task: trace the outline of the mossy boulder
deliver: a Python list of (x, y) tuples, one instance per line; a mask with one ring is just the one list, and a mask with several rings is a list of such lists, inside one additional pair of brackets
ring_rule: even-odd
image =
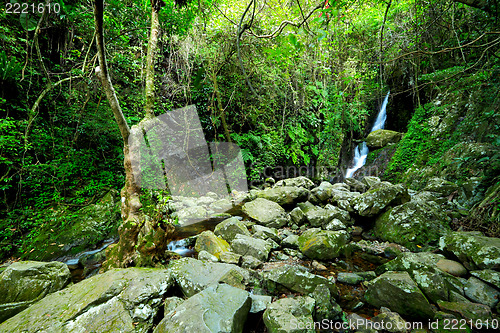
[(335, 258), (339, 256), (344, 245), (348, 242), (349, 236), (347, 232), (343, 230), (337, 231), (332, 231), (322, 230), (318, 228), (313, 228), (307, 230), (300, 235), (298, 241), (300, 251), (309, 258), (314, 259), (326, 260)]
[(421, 247), (428, 245), (436, 245), (440, 237), (452, 232), (448, 224), (449, 219), (446, 214), (433, 205), (412, 201), (390, 209), (382, 215), (376, 220), (374, 229), (376, 236), (383, 240), (398, 243), (410, 249), (414, 250), (418, 249), (417, 245)]
[(405, 186), (401, 184), (396, 185), (388, 185), (368, 190), (368, 191), (354, 198), (351, 202), (351, 204), (355, 212), (361, 216), (371, 217), (380, 214), (387, 208), (391, 206), (401, 205), (402, 204), (410, 201), (410, 197)]
[(197, 252), (206, 251), (219, 259), (221, 253), (229, 251), (231, 249), (229, 245), (225, 240), (220, 237), (216, 236), (212, 231), (204, 231), (197, 237), (195, 245), (195, 249)]
[(286, 224), (288, 220), (285, 210), (278, 204), (272, 201), (262, 198), (258, 198), (243, 205), (243, 212), (251, 218), (255, 220), (260, 224), (270, 227), (278, 228)]
[(147, 332), (152, 329), (154, 319), (162, 306), (162, 300), (174, 281), (168, 270), (147, 268), (130, 268), (126, 269), (114, 269), (90, 278), (47, 296), (24, 311), (9, 319), (0, 325), (0, 332), (56, 332)]
[(215, 235), (219, 236), (228, 242), (232, 242), (236, 235), (239, 234), (250, 236), (250, 233), (244, 223), (239, 220), (239, 219), (235, 217), (230, 218), (225, 220), (221, 222), (216, 226), (214, 231)]
[(263, 318), (266, 327), (270, 333), (295, 332), (304, 332), (311, 333), (315, 332), (313, 317), (315, 302), (313, 298), (305, 296), (300, 296), (295, 298), (284, 298), (270, 304), (264, 313)]
[(365, 140), (368, 147), (372, 149), (377, 149), (382, 148), (391, 143), (396, 143), (400, 141), (404, 133), (399, 133), (399, 132), (388, 130), (380, 129), (370, 133)]
[(275, 187), (262, 190), (250, 190), (250, 198), (263, 198), (277, 203), (281, 205), (290, 205), (294, 203), (306, 200), (309, 194), (309, 190), (303, 187), (293, 186), (275, 186)]
[(237, 333), (242, 332), (252, 302), (249, 293), (245, 291), (226, 284), (219, 284), (207, 288), (183, 302), (165, 316), (155, 329), (153, 333), (170, 333), (193, 332), (209, 333), (216, 332), (233, 332)]
[(62, 289), (68, 285), (71, 281), (71, 274), (66, 264), (58, 262), (46, 262), (23, 261), (16, 262), (7, 267), (0, 275), (0, 312), (0, 322), (10, 318), (49, 294)]
[(283, 287), (293, 292), (296, 292), (304, 294), (311, 293), (315, 290), (318, 285), (326, 285), (331, 293), (334, 297), (338, 297), (338, 291), (334, 282), (329, 280), (324, 277), (310, 273), (304, 266), (298, 266), (287, 265), (268, 271), (262, 273), (264, 283), (266, 284), (268, 290), (278, 292), (282, 291)]
[(429, 180), (427, 184), (423, 190), (426, 191), (439, 193), (442, 196), (447, 196), (456, 191), (459, 189), (459, 186), (454, 183), (451, 182), (441, 178), (433, 178)]
[(434, 312), (429, 302), (407, 272), (386, 272), (377, 278), (369, 282), (367, 290), (365, 294), (365, 299), (372, 305), (379, 308), (383, 306), (404, 316), (415, 319), (426, 319), (433, 318)]
[(73, 212), (67, 210), (51, 212), (51, 216), (46, 218), (46, 222), (36, 237), (28, 244), (31, 248), (25, 248), (26, 252), (20, 256), (24, 259), (46, 261), (56, 258), (73, 255), (83, 251), (107, 239), (117, 235), (118, 228), (121, 222), (120, 203), (118, 199), (118, 192), (114, 190), (109, 190), (97, 203), (92, 204)]
[(486, 237), (478, 232), (454, 232), (440, 238), (439, 243), (440, 249), (457, 257), (464, 265), (468, 270), (489, 269), (500, 271), (500, 238)]
[(190, 257), (176, 260), (169, 266), (177, 284), (181, 289), (186, 298), (192, 296), (211, 285), (221, 283), (225, 283), (238, 288), (244, 289), (249, 280), (249, 273), (244, 269), (235, 265), (222, 263), (204, 262)]
[(243, 235), (237, 235), (231, 244), (234, 252), (243, 256), (249, 255), (261, 261), (267, 261), (270, 252), (272, 248), (271, 242), (261, 239)]
[(291, 186), (302, 187), (307, 189), (311, 189), (314, 185), (314, 182), (309, 179), (308, 178), (303, 176), (299, 176), (299, 177), (284, 179), (277, 182), (276, 181), (275, 187), (286, 186)]

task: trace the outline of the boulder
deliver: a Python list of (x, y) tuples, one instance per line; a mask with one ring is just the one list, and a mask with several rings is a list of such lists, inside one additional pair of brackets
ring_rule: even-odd
[(299, 207), (295, 207), (290, 213), (290, 218), (292, 223), (296, 224), (297, 226), (301, 226), (306, 220), (305, 214), (303, 212)]
[(198, 259), (204, 261), (218, 262), (220, 260), (216, 256), (211, 254), (208, 252), (204, 250), (203, 250), (198, 253)]
[(198, 235), (195, 245), (195, 249), (197, 252), (206, 251), (213, 255), (218, 259), (220, 258), (220, 254), (230, 250), (229, 244), (223, 239), (217, 236), (211, 231), (205, 231)]
[(312, 314), (313, 314), (315, 302), (313, 298), (305, 296), (301, 296), (294, 298), (284, 298), (270, 304), (264, 313), (263, 317), (264, 323), (269, 333), (296, 332), (307, 332), (313, 333), (315, 332)]
[(179, 297), (173, 296), (171, 297), (167, 297), (164, 302), (164, 314), (167, 314), (172, 311), (178, 306), (185, 301), (181, 298)]
[(71, 281), (71, 274), (66, 264), (58, 262), (19, 261), (12, 264), (5, 269), (0, 275), (0, 313), (0, 322), (10, 318), (49, 294), (62, 289), (68, 285)]
[(254, 257), (249, 255), (246, 255), (241, 257), (241, 265), (243, 268), (250, 269), (256, 269), (261, 267), (263, 263), (262, 261)]
[(424, 203), (408, 202), (390, 209), (378, 218), (375, 223), (375, 235), (383, 240), (398, 243), (412, 250), (418, 250), (417, 246), (432, 245), (436, 244), (441, 236), (442, 236), (452, 231), (448, 224), (449, 219), (445, 213), (436, 209), (432, 206)]
[(298, 206), (304, 213), (307, 219), (311, 226), (316, 227), (321, 227), (327, 225), (332, 219), (336, 218), (340, 220), (344, 223), (350, 223), (350, 218), (349, 213), (336, 207), (329, 205), (323, 208), (316, 206), (309, 202), (299, 203)]
[(298, 176), (300, 177), (286, 179), (278, 181), (275, 185), (275, 187), (286, 186), (293, 186), (302, 187), (307, 189), (311, 189), (314, 185), (314, 182), (309, 179), (308, 178), (303, 176)]
[(251, 299), (248, 292), (231, 286), (226, 284), (220, 284), (209, 287), (186, 300), (165, 316), (153, 332), (156, 333), (207, 332), (205, 333), (220, 332), (242, 332), (245, 321), (251, 306)]
[(359, 192), (363, 193), (364, 192), (368, 189), (368, 186), (360, 181), (354, 178), (346, 178), (344, 181), (348, 186), (351, 191)]
[(315, 305), (314, 318), (316, 322), (320, 322), (324, 320), (339, 320), (343, 312), (341, 308), (335, 301), (327, 285), (321, 284), (316, 286), (314, 290), (310, 295), (315, 301)]
[(284, 265), (284, 266), (268, 271), (262, 272), (263, 279), (269, 290), (280, 292), (284, 288), (279, 288), (282, 286), (291, 291), (304, 294), (313, 292), (318, 285), (326, 285), (334, 296), (338, 296), (337, 288), (333, 282), (321, 276), (309, 273), (305, 267), (301, 266)]
[(208, 217), (208, 213), (206, 208), (202, 206), (194, 206), (192, 207), (183, 208), (171, 214), (172, 217), (176, 217), (181, 225), (185, 225), (195, 223), (204, 219)]
[(331, 196), (332, 192), (334, 188), (332, 184), (328, 182), (322, 182), (319, 186), (312, 189), (309, 196), (309, 200), (313, 203), (318, 204), (324, 202), (326, 202)]
[(228, 242), (232, 242), (236, 235), (238, 234), (250, 236), (250, 233), (247, 228), (245, 224), (236, 217), (232, 217), (225, 220), (216, 225), (214, 232), (217, 236), (221, 237)]
[(342, 209), (334, 206), (330, 204), (326, 204), (324, 208), (332, 212), (333, 212), (333, 218), (339, 220), (344, 224), (349, 226), (353, 224), (353, 220), (350, 215), (348, 211)]
[(484, 324), (488, 322), (491, 323), (492, 319), (492, 314), (490, 308), (486, 305), (468, 302), (454, 302), (438, 301), (437, 303), (440, 309), (447, 312), (457, 315), (469, 322), (471, 321), (473, 325), (477, 323), (482, 323), (481, 327), (476, 327), (480, 329), (485, 328)]
[(281, 240), (279, 236), (278, 235), (278, 230), (274, 228), (270, 228), (259, 225), (253, 225), (252, 228), (252, 233), (253, 231), (252, 237), (266, 240), (269, 239), (273, 240), (275, 242), (280, 242)]
[(376, 307), (386, 307), (393, 311), (405, 316), (415, 319), (426, 319), (433, 318), (434, 312), (430, 304), (407, 272), (387, 272), (368, 283), (368, 288), (365, 294), (365, 299), (372, 305)]
[(438, 193), (442, 196), (448, 196), (459, 189), (459, 186), (449, 181), (447, 181), (441, 178), (433, 178), (428, 181), (428, 182), (426, 186), (424, 187), (423, 191), (426, 191)]
[(236, 237), (231, 244), (234, 252), (243, 256), (248, 255), (252, 256), (261, 261), (267, 261), (270, 252), (273, 246), (269, 242), (265, 240), (242, 235), (236, 235)]
[(375, 176), (364, 176), (361, 182), (365, 184), (370, 188), (375, 185), (381, 182), (380, 178)]
[(369, 133), (365, 140), (368, 147), (372, 149), (379, 149), (384, 147), (390, 143), (396, 143), (400, 141), (404, 133), (400, 133), (395, 131), (380, 129)]
[(240, 260), (240, 259), (242, 256), (233, 252), (229, 251), (228, 251), (220, 254), (220, 261), (224, 263), (233, 264), (239, 264)]
[(193, 258), (186, 257), (173, 261), (170, 267), (172, 274), (183, 293), (186, 297), (190, 297), (211, 285), (221, 283), (225, 283), (238, 288), (244, 289), (249, 280), (249, 273), (244, 269), (235, 265), (222, 263), (214, 263), (197, 260)]
[(500, 271), (500, 238), (486, 237), (477, 232), (454, 232), (440, 238), (439, 243), (440, 249), (457, 257), (464, 265), (468, 270), (489, 269)]
[(9, 319), (0, 325), (0, 332), (49, 332), (53, 333), (74, 332), (147, 332), (152, 329), (154, 319), (162, 306), (162, 301), (166, 293), (173, 284), (172, 276), (168, 270), (148, 268), (130, 268), (126, 269), (114, 269), (90, 278), (47, 296), (24, 311)]
[(270, 227), (279, 228), (287, 223), (287, 218), (285, 210), (278, 204), (269, 200), (261, 198), (255, 199), (255, 200), (248, 202), (243, 205), (243, 212), (251, 218), (255, 220), (260, 224)]
[(464, 288), (465, 292), (465, 296), (471, 300), (475, 303), (483, 304), (493, 308), (499, 303), (500, 297), (500, 291), (480, 280), (474, 277), (470, 277), (467, 281)]
[(283, 247), (287, 247), (293, 249), (298, 249), (299, 247), (298, 239), (299, 237), (298, 235), (292, 234), (294, 235), (290, 235), (284, 239), (283, 240), (281, 243), (281, 244)]
[(357, 213), (361, 216), (366, 216), (368, 217), (375, 216), (381, 213), (390, 206), (400, 205), (411, 200), (406, 188), (402, 184), (397, 185), (392, 185), (374, 189), (372, 189), (358, 196), (351, 201), (352, 206), (356, 213)]
[(309, 191), (304, 187), (290, 186), (275, 186), (275, 187), (262, 190), (250, 190), (250, 199), (263, 198), (277, 203), (281, 205), (290, 205), (294, 203), (306, 200), (309, 195)]
[(324, 224), (323, 229), (331, 231), (345, 230), (347, 228), (345, 224), (341, 221), (338, 219), (334, 218), (325, 225)]
[(349, 236), (347, 232), (343, 230), (339, 231), (325, 231), (318, 228), (311, 228), (301, 234), (298, 240), (300, 250), (303, 254), (312, 259), (318, 259), (322, 260), (331, 259), (338, 257), (341, 251), (343, 246), (347, 243)]
[(479, 278), (479, 279), (499, 288), (500, 288), (500, 272), (495, 271), (491, 270), (478, 270), (476, 271), (472, 271), (470, 272), (472, 276)]
[(250, 311), (250, 313), (257, 313), (265, 310), (272, 301), (272, 296), (250, 294), (250, 296), (252, 300), (252, 305)]
[(440, 259), (436, 264), (437, 268), (454, 276), (461, 277), (467, 275), (467, 269), (460, 263), (459, 262), (447, 259)]

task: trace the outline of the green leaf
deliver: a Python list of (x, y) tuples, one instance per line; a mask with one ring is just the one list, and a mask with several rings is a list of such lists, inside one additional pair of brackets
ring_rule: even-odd
[(29, 16), (29, 14), (25, 13), (21, 13), (20, 16), (20, 21), (21, 25), (25, 30), (32, 31), (36, 29), (38, 22), (35, 18)]

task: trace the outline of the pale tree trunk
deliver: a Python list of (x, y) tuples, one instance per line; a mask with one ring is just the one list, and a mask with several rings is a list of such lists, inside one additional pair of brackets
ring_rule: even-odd
[[(132, 160), (135, 150), (129, 146), (128, 140), (131, 131), (123, 114), (108, 71), (104, 47), (103, 24), (103, 0), (95, 0), (94, 5), (95, 26), (99, 65), (96, 69), (96, 73), (100, 80), (115, 118), (124, 142), (124, 168), (126, 177), (124, 186), (121, 191), (122, 215), (123, 222), (119, 229), (120, 242), (107, 250), (107, 260), (103, 267), (105, 269), (115, 267), (125, 267), (138, 265), (151, 264), (154, 257), (159, 257), (165, 252), (167, 231), (172, 230), (171, 226), (162, 226), (158, 223), (154, 223), (140, 211), (142, 207), (140, 200), (141, 189), (137, 184), (132, 171)], [(150, 39), (148, 46), (146, 84), (146, 103), (145, 110), (147, 119), (154, 117), (153, 107), (154, 103), (154, 56), (157, 45), (159, 27), (158, 12), (160, 8), (157, 4), (157, 0), (151, 0), (152, 6), (152, 18)]]

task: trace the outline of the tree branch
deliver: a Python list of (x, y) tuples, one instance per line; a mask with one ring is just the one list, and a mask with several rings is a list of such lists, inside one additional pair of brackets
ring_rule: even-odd
[(146, 61), (146, 70), (145, 93), (146, 100), (145, 105), (145, 117), (149, 119), (154, 117), (154, 112), (155, 92), (154, 81), (155, 71), (154, 67), (155, 61), (155, 56), (157, 47), (159, 31), (159, 9), (161, 8), (158, 3), (158, 0), (151, 0), (152, 13), (151, 14), (151, 27), (149, 40), (148, 45)]

